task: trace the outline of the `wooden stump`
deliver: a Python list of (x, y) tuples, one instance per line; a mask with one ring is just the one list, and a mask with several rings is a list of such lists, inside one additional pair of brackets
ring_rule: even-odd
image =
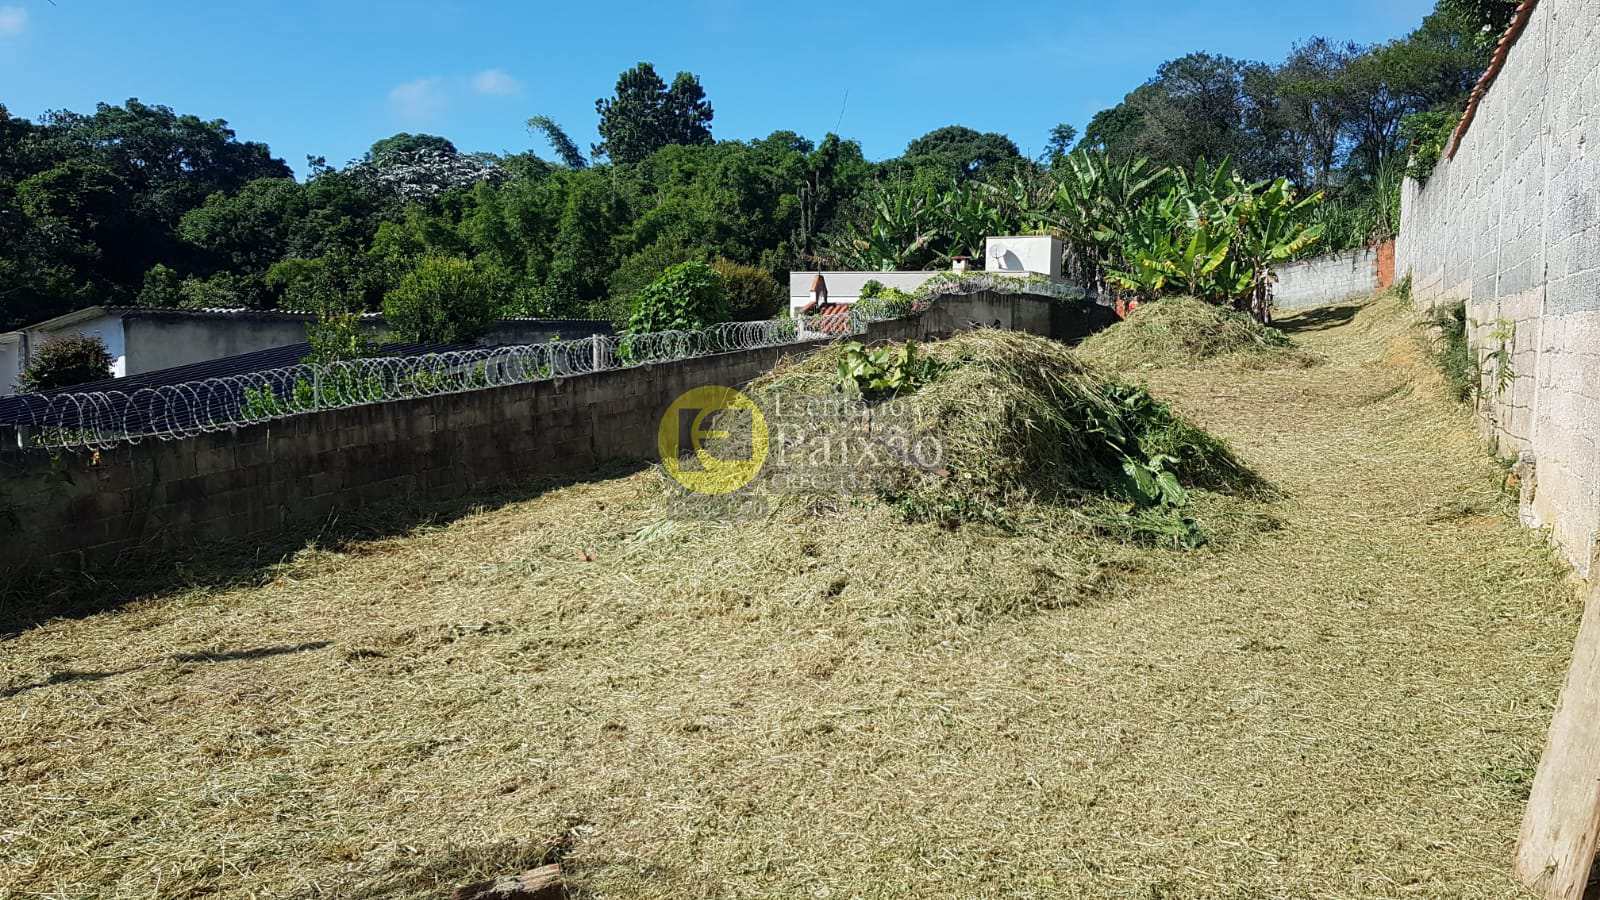
[(1553, 719), (1522, 823), (1515, 863), (1516, 875), (1523, 884), (1551, 900), (1578, 900), (1583, 897), (1600, 836), (1600, 578), (1587, 600), (1571, 663)]

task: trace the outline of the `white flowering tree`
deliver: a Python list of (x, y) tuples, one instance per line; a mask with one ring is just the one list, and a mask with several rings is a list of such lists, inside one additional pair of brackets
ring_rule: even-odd
[(494, 183), (506, 179), (506, 173), (490, 156), (475, 154), (461, 154), (443, 149), (422, 148), (387, 153), (377, 158), (353, 162), (346, 170), (347, 174), (382, 194), (394, 197), (404, 202), (427, 202), (450, 190), (485, 182)]

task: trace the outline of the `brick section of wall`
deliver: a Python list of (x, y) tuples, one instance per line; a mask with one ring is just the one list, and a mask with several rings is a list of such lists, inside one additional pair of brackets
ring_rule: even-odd
[[(101, 567), (132, 550), (175, 549), (212, 540), (249, 538), (379, 501), (408, 497), (445, 499), (538, 476), (581, 473), (603, 462), (654, 459), (659, 420), (672, 401), (694, 386), (747, 384), (787, 355), (809, 352), (812, 347), (781, 347), (737, 352), (499, 388), (328, 411), (181, 441), (153, 441), (94, 454), (71, 454), (55, 460), (39, 453), (0, 452), (0, 528), (8, 532), (0, 543), (0, 570), (10, 575), (53, 568)], [(982, 294), (943, 300), (920, 316), (874, 324), (865, 340), (929, 339), (979, 324), (1049, 335), (1052, 303), (1034, 298)]]
[[(1411, 275), (1413, 297), (1425, 309), (1462, 300), (1467, 306), (1470, 342), (1488, 360), (1480, 410), (1484, 432), (1504, 455), (1530, 450), (1536, 460), (1534, 488), (1524, 494), (1523, 516), (1532, 525), (1549, 526), (1567, 558), (1587, 575), (1600, 518), (1600, 191), (1600, 6), (1586, 0), (1542, 0), (1507, 56), (1505, 66), (1482, 99), (1453, 159), (1442, 160), (1424, 187), (1408, 180), (1403, 195), (1402, 228), (1396, 251), (1398, 273)], [(1509, 378), (1497, 377), (1495, 358), (1509, 358)]]
[(1290, 263), (1273, 269), (1277, 282), (1273, 290), (1274, 307), (1281, 310), (1299, 309), (1371, 294), (1379, 289), (1379, 253), (1375, 247), (1334, 253)]

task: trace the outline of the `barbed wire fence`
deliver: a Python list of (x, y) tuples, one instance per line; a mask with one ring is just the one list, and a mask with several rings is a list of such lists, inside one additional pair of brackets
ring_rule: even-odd
[(137, 389), (133, 391), (54, 392), (6, 398), (4, 421), (13, 427), (22, 448), (53, 450), (104, 450), (148, 440), (178, 440), (325, 410), (480, 390), (751, 349), (804, 344), (863, 334), (869, 323), (883, 317), (847, 309), (827, 315), (720, 324), (702, 330), (602, 336), (529, 345), (491, 347), (409, 356), (364, 358), (327, 364), (301, 364), (282, 368)]

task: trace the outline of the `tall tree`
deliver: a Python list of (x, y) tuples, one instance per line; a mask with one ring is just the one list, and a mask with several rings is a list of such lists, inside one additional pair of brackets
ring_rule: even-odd
[(1044, 150), (1041, 155), (1041, 162), (1049, 164), (1059, 157), (1066, 155), (1071, 149), (1078, 135), (1076, 127), (1068, 123), (1059, 123), (1051, 129)]
[(527, 123), (529, 129), (543, 134), (562, 163), (573, 169), (581, 169), (586, 167), (588, 163), (576, 144), (550, 116), (538, 115), (529, 119)]
[(380, 162), (397, 155), (407, 155), (422, 151), (446, 154), (451, 156), (458, 155), (459, 151), (453, 143), (444, 137), (423, 133), (400, 132), (374, 142), (366, 153), (366, 160)]
[(669, 88), (648, 62), (642, 62), (619, 76), (613, 97), (596, 100), (596, 110), (600, 117), (599, 130), (602, 141), (592, 147), (593, 155), (609, 157), (614, 163), (627, 164), (638, 162), (663, 146), (708, 144), (712, 142), (710, 126), (713, 118), (713, 110), (697, 77), (687, 72), (679, 72)]
[(1300, 169), (1295, 180), (1303, 185), (1324, 188), (1329, 186), (1347, 148), (1351, 115), (1355, 113), (1355, 83), (1347, 76), (1351, 62), (1366, 52), (1354, 43), (1336, 44), (1320, 36), (1294, 46), (1285, 62), (1276, 72), (1277, 120), (1282, 126), (1284, 139), (1293, 145), (1296, 166)]

